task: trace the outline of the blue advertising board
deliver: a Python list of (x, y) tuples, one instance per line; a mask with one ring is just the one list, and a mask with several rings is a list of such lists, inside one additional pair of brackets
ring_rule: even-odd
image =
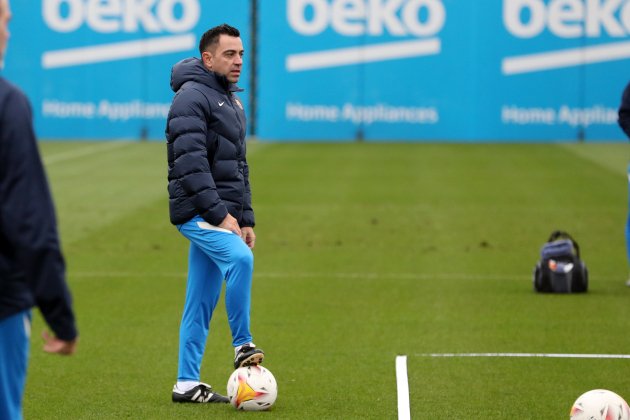
[(465, 2), (454, 0), (284, 0), (282, 13), (279, 2), (260, 1), (257, 135), (263, 139), (286, 140), (402, 140), (491, 141), (620, 140), (624, 137), (617, 126), (616, 113), (623, 88), (630, 78), (630, 0), (508, 0), (485, 2)]
[[(26, 92), (33, 104), (36, 128), (41, 138), (79, 139), (144, 138), (163, 140), (165, 118), (173, 94), (169, 88), (170, 69), (178, 60), (196, 55), (199, 36), (209, 27), (226, 22), (241, 29), (246, 55), (239, 85), (246, 90), (240, 96), (260, 140), (385, 141), (489, 141), (624, 140), (616, 120), (622, 90), (630, 79), (630, 0), (498, 0), (483, 2), (448, 0), (143, 0), (45, 0), (37, 1), (12, 1), (14, 20), (4, 75)], [(255, 26), (249, 11), (256, 4), (258, 15)], [(250, 83), (255, 58), (255, 84)], [(250, 41), (254, 26), (256, 47)]]
[[(40, 138), (77, 139), (147, 138), (163, 140), (166, 118), (173, 94), (169, 86), (171, 66), (180, 60), (192, 56), (199, 56), (198, 41), (201, 34), (211, 27), (225, 22), (240, 28), (245, 50), (248, 50), (250, 1), (246, 0), (221, 1), (217, 0), (41, 0), (41, 1), (11, 1), (14, 17), (11, 23), (11, 37), (3, 75), (25, 91), (33, 105), (36, 130)], [(250, 75), (249, 64), (245, 62), (239, 85), (247, 89)], [(250, 103), (246, 91), (241, 98), (246, 106)]]
[(492, 66), (478, 74), (481, 91), (491, 93), (480, 95), (479, 109), (489, 111), (479, 113), (480, 134), (493, 139), (540, 140), (567, 139), (606, 140), (623, 139), (622, 133), (617, 126), (617, 111), (623, 89), (630, 79), (630, 2), (613, 0), (590, 1), (584, 0), (502, 0), (501, 10), (490, 9), (488, 19), (479, 27), (484, 29), (478, 45), (483, 45)]
[[(260, 138), (294, 139), (292, 138), (343, 140), (358, 138), (411, 139), (459, 136), (460, 130), (442, 132), (447, 126), (442, 123), (441, 109), (448, 105), (440, 102), (455, 100), (446, 92), (442, 93), (434, 76), (443, 77), (437, 68), (445, 64), (442, 56), (447, 12), (441, 1), (398, 1), (286, 0), (286, 13), (280, 13), (269, 3), (261, 1), (260, 39), (273, 37), (283, 41), (274, 45), (263, 41), (260, 46), (258, 132)], [(463, 85), (462, 78), (453, 79), (453, 88)], [(281, 81), (281, 86), (274, 87), (273, 80)]]

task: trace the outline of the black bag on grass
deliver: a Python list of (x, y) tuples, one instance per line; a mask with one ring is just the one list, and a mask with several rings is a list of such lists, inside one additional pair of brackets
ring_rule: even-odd
[(580, 252), (578, 243), (567, 233), (562, 231), (554, 231), (541, 249), (541, 259), (537, 264), (534, 271), (533, 280), (534, 290), (537, 292), (560, 293), (582, 293), (587, 291), (588, 287), (588, 272), (585, 264), (580, 258)]

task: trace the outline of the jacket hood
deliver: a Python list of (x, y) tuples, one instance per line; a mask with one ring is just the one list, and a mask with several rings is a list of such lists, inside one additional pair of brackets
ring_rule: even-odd
[(174, 65), (171, 72), (171, 89), (176, 93), (185, 82), (192, 81), (203, 84), (217, 90), (230, 91), (243, 91), (237, 85), (232, 83), (224, 76), (213, 72), (206, 69), (200, 59), (195, 57), (191, 57), (183, 60)]

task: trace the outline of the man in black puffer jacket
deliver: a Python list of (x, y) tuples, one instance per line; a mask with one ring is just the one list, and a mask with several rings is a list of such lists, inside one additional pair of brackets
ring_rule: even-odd
[[(620, 127), (630, 139), (630, 82), (628, 84), (623, 92), (620, 106), (618, 110), (618, 122)], [(626, 249), (628, 265), (630, 268), (630, 202), (628, 205), (628, 212), (625, 229)], [(630, 163), (627, 169), (629, 192), (629, 198), (630, 196)], [(630, 286), (630, 276), (626, 282), (626, 286)]]
[[(16, 420), (22, 418), (22, 402), (27, 370), (30, 338), (31, 308), (37, 306), (55, 335), (44, 333), (44, 352), (70, 355), (76, 350), (77, 332), (71, 297), (65, 279), (65, 265), (59, 242), (54, 206), (43, 166), (40, 158), (32, 122), (32, 112), (27, 97), (16, 87), (0, 77), (0, 419)], [(8, 25), (11, 15), (9, 0), (0, 0), (0, 66), (1, 70), (8, 39)]]
[(199, 48), (202, 58), (189, 58), (178, 63), (172, 68), (171, 87), (176, 93), (169, 112), (166, 133), (167, 142), (170, 220), (190, 242), (186, 299), (180, 329), (178, 377), (171, 396), (174, 402), (228, 402), (227, 398), (213, 392), (211, 386), (200, 381), (200, 370), (211, 316), (220, 295), (223, 278), (226, 282), (226, 307), (235, 351), (234, 368), (261, 363), (265, 354), (253, 344), (250, 329), (250, 309), (255, 235), (253, 229), (255, 222), (252, 206), (245, 138), (246, 122), (243, 107), (235, 93), (241, 90), (234, 84), (239, 80), (242, 67), (243, 46), (238, 29), (225, 24), (208, 30), (201, 38)]
[(630, 137), (630, 83), (628, 83), (623, 92), (622, 97), (621, 103), (618, 112), (618, 122), (621, 128), (629, 139)]

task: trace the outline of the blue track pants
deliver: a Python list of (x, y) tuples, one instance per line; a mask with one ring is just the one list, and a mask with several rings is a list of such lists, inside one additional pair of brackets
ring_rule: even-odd
[(253, 266), (253, 254), (241, 237), (229, 231), (212, 226), (198, 216), (177, 227), (183, 236), (190, 240), (187, 286), (184, 310), (180, 327), (178, 375), (178, 380), (200, 380), (200, 369), (209, 329), (210, 320), (219, 298), (224, 278), (226, 283), (225, 299), (228, 321), (231, 330), (234, 347), (253, 341), (250, 331), (250, 313)]
[(22, 401), (26, 378), (29, 350), (30, 324), (30, 310), (26, 310), (4, 319), (0, 320), (0, 419), (15, 420), (22, 420)]

